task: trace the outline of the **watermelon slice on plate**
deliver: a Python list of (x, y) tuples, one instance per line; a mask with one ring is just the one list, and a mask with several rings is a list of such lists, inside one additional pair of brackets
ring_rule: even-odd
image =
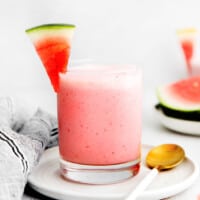
[(159, 103), (163, 106), (169, 109), (178, 111), (183, 112), (200, 112), (200, 76), (194, 76), (196, 77), (192, 77), (185, 79), (166, 85), (158, 87), (157, 91), (157, 95), (159, 100)]
[(70, 55), (72, 39), (73, 37), (75, 26), (70, 24), (45, 24), (43, 25), (37, 26), (26, 30), (26, 32), (31, 40), (44, 66), (53, 86), (55, 92), (57, 92), (59, 88), (59, 73), (64, 73), (67, 71), (67, 67)]
[(165, 127), (174, 131), (182, 133), (196, 135), (200, 136), (200, 80), (200, 76), (196, 76), (178, 81), (170, 84), (158, 87), (157, 91), (157, 95), (159, 102), (155, 107), (160, 121)]

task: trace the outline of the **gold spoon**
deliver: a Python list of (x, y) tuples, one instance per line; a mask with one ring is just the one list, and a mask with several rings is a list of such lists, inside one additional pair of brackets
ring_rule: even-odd
[(183, 149), (183, 148), (176, 144), (162, 144), (151, 149), (148, 153), (146, 157), (146, 165), (150, 168), (152, 169), (149, 173), (137, 186), (134, 190), (129, 193), (126, 199), (127, 200), (133, 200), (137, 198), (146, 188), (153, 180), (159, 172), (159, 171), (172, 169), (182, 163), (185, 158), (185, 153)]

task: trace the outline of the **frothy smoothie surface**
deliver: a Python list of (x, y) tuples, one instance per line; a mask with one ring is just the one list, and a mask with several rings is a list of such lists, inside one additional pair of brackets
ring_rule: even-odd
[(141, 75), (141, 71), (131, 66), (95, 66), (90, 65), (84, 66), (70, 68), (66, 74), (60, 74), (60, 83), (58, 95), (59, 141), (60, 154), (63, 160), (81, 164), (100, 165), (117, 164), (136, 160), (140, 158), (141, 130), (141, 104), (142, 100)]

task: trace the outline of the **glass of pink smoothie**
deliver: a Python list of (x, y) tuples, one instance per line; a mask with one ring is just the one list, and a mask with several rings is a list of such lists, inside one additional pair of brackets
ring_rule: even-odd
[(141, 123), (142, 81), (142, 75), (141, 70), (131, 65), (123, 66), (88, 65), (69, 67), (67, 74), (60, 74), (60, 88), (58, 94), (58, 106), (59, 137), (60, 169), (62, 176), (73, 181), (92, 184), (104, 184), (118, 182), (136, 175), (139, 171), (140, 166), (141, 148)]

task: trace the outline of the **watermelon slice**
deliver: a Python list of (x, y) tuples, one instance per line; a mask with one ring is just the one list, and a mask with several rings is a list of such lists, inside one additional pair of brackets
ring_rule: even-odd
[(165, 107), (174, 110), (186, 112), (200, 111), (200, 76), (195, 76), (197, 77), (193, 77), (182, 80), (172, 83), (171, 84), (162, 86), (157, 89), (157, 94), (160, 104)]
[(64, 73), (66, 72), (70, 54), (72, 39), (75, 27), (74, 25), (66, 24), (46, 24), (38, 26), (26, 30), (26, 32), (30, 38), (43, 64), (54, 88), (55, 92), (57, 92), (59, 88), (59, 73)]
[(196, 39), (198, 31), (194, 28), (190, 28), (186, 29), (182, 29), (177, 31), (177, 34), (180, 42), (181, 48), (182, 48), (185, 59), (187, 65), (188, 73), (191, 74), (192, 72), (192, 66), (191, 62), (194, 55), (195, 47), (196, 43)]

